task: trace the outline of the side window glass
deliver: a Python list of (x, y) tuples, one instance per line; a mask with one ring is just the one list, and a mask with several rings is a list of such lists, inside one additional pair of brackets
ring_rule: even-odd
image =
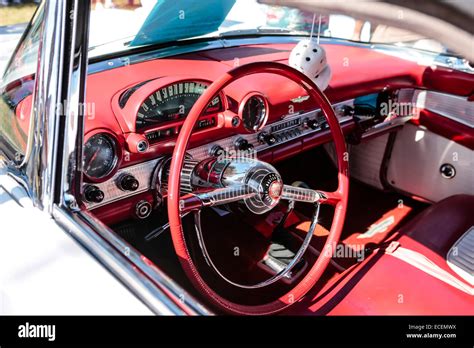
[(29, 131), (30, 127), (31, 111), (33, 103), (33, 92), (34, 88), (40, 48), (40, 39), (43, 27), (43, 6), (40, 5), (14, 53), (7, 66), (0, 83), (0, 150), (11, 160), (19, 162), (26, 151)]

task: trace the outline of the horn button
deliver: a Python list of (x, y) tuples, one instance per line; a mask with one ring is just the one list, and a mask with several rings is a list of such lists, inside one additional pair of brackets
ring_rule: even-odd
[[(240, 186), (244, 185), (249, 188), (258, 193), (258, 194), (244, 200), (245, 204), (250, 211), (256, 214), (263, 214), (269, 211), (277, 205), (280, 200), (283, 188), (283, 182), (280, 175), (275, 168), (267, 163), (251, 158), (227, 158), (225, 159), (217, 159), (211, 163), (207, 162), (204, 170), (204, 166), (197, 165), (194, 172), (195, 177), (193, 181), (195, 184), (199, 182), (199, 186), (225, 187)], [(215, 178), (219, 178), (217, 186)], [(209, 179), (214, 178), (214, 180)]]

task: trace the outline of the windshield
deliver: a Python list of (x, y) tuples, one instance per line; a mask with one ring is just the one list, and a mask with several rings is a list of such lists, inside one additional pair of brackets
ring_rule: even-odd
[(203, 1), (187, 0), (143, 0), (139, 1), (129, 1), (124, 6), (122, 1), (105, 1), (92, 1), (90, 40), (90, 56), (93, 57), (126, 50), (136, 47), (168, 43), (206, 37), (210, 39), (257, 35), (318, 35), (356, 41), (386, 43), (414, 47), (437, 52), (442, 52), (446, 50), (438, 43), (407, 31), (382, 25), (373, 25), (369, 22), (357, 20), (347, 16), (335, 14), (320, 16), (320, 15), (286, 7), (263, 5), (254, 0), (207, 0)]

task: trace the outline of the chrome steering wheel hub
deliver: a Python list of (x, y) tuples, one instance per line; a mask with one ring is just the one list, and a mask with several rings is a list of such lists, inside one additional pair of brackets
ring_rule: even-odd
[(253, 192), (254, 195), (247, 197), (243, 201), (248, 209), (255, 214), (263, 214), (274, 208), (280, 200), (283, 190), (283, 182), (277, 170), (269, 164), (256, 159), (242, 158), (225, 158), (212, 160), (205, 165), (197, 165), (193, 175), (198, 176), (193, 181), (197, 186), (202, 185), (217, 188), (232, 188), (245, 187), (247, 192)]

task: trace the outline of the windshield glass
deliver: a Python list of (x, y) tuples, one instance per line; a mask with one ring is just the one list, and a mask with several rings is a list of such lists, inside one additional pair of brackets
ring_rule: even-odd
[(203, 1), (187, 0), (141, 0), (93, 1), (91, 15), (90, 52), (91, 57), (122, 51), (141, 46), (172, 43), (178, 41), (207, 37), (211, 39), (255, 35), (318, 35), (356, 41), (386, 43), (419, 48), (442, 53), (445, 49), (438, 43), (407, 31), (382, 25), (373, 25), (369, 22), (357, 20), (347, 16), (335, 14), (320, 16), (320, 15), (286, 7), (263, 5), (254, 0), (207, 0)]

